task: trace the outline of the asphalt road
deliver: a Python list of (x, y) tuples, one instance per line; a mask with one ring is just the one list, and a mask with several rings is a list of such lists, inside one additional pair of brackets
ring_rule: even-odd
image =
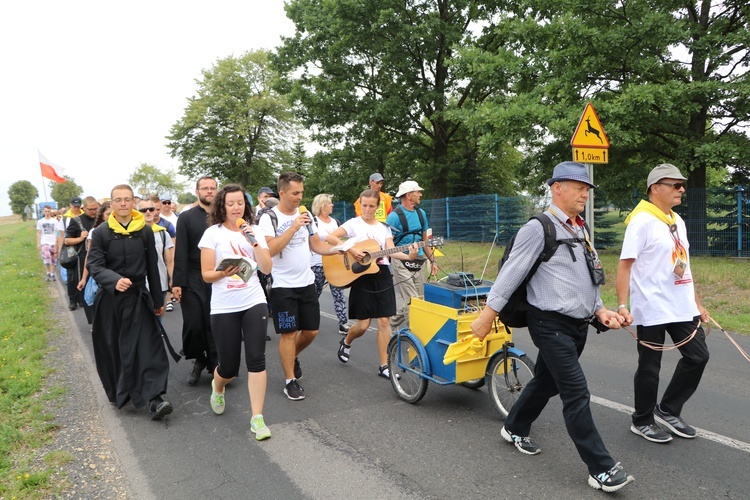
[[(264, 415), (274, 437), (259, 443), (249, 431), (250, 414), (245, 372), (226, 389), (227, 412), (219, 417), (209, 410), (210, 378), (206, 373), (196, 387), (184, 382), (192, 362), (171, 363), (168, 397), (176, 410), (162, 422), (151, 421), (145, 409), (113, 409), (106, 399), (94, 369), (89, 329), (81, 309), (72, 313), (104, 420), (136, 498), (188, 499), (193, 498), (326, 498), (529, 498), (584, 499), (607, 495), (586, 485), (587, 472), (565, 430), (559, 399), (552, 400), (532, 429), (532, 437), (544, 450), (538, 456), (524, 456), (500, 438), (501, 418), (490, 402), (486, 389), (431, 385), (422, 401), (413, 405), (400, 401), (388, 381), (378, 376), (374, 331), (354, 343), (349, 364), (339, 363), (335, 354), (339, 341), (330, 293), (325, 289), (321, 298), (321, 330), (315, 342), (300, 356), (306, 400), (292, 403), (283, 393), (283, 376), (278, 358), (278, 340), (269, 324), (272, 341), (267, 343), (268, 388)], [(700, 388), (687, 405), (682, 416), (701, 431), (695, 440), (674, 439), (670, 444), (651, 444), (629, 431), (632, 397), (632, 379), (636, 358), (634, 341), (626, 331), (591, 334), (582, 361), (592, 395), (595, 421), (611, 453), (634, 476), (636, 481), (615, 495), (624, 498), (750, 498), (750, 365), (720, 332), (715, 330), (708, 338), (711, 357)], [(165, 327), (177, 351), (181, 346), (181, 316), (179, 307), (165, 317)], [(536, 353), (525, 329), (514, 332), (516, 345), (535, 358)], [(679, 356), (674, 351), (664, 355), (662, 374), (670, 375)], [(750, 351), (750, 338), (733, 336), (746, 351)]]

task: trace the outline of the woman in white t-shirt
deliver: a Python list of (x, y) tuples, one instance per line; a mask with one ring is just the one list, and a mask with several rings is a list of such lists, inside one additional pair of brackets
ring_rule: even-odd
[[(328, 194), (319, 194), (314, 199), (312, 205), (312, 212), (315, 217), (315, 221), (317, 226), (317, 233), (321, 240), (325, 241), (326, 236), (334, 231), (339, 227), (339, 223), (335, 218), (331, 217), (334, 205), (332, 201), (332, 195)], [(329, 285), (334, 301), (334, 307), (339, 323), (339, 333), (346, 335), (348, 331), (346, 309), (346, 298), (342, 289)], [(326, 279), (324, 273), (321, 255), (311, 251), (311, 268), (315, 276), (315, 285), (317, 296), (319, 297), (326, 283)]]
[(223, 414), (225, 407), (224, 393), (226, 385), (238, 375), (241, 361), (240, 357), (243, 339), (245, 343), (245, 359), (248, 371), (248, 387), (252, 415), (251, 430), (259, 441), (271, 437), (271, 433), (266, 425), (262, 414), (267, 382), (265, 355), (268, 309), (265, 297), (256, 273), (252, 272), (247, 282), (236, 274), (240, 269), (236, 266), (220, 271), (214, 270), (225, 257), (240, 255), (256, 263), (261, 272), (270, 274), (273, 263), (264, 237), (255, 239), (251, 226), (245, 225), (240, 231), (236, 221), (242, 217), (250, 225), (253, 221), (252, 208), (247, 202), (244, 189), (236, 184), (228, 184), (217, 192), (209, 216), (209, 226), (198, 244), (201, 249), (201, 268), (204, 281), (212, 284), (210, 309), (212, 330), (217, 352), (218, 363), (213, 373), (211, 407), (215, 414)]
[[(341, 340), (338, 352), (338, 359), (344, 363), (349, 362), (351, 343), (369, 328), (372, 318), (376, 318), (378, 327), (377, 340), (379, 356), (379, 376), (389, 379), (390, 375), (387, 363), (387, 346), (390, 339), (389, 317), (396, 313), (396, 300), (389, 258), (383, 254), (376, 262), (380, 272), (373, 274), (364, 274), (352, 283), (349, 299), (349, 317), (358, 321), (349, 330), (346, 336)], [(392, 234), (389, 226), (374, 218), (380, 201), (379, 192), (368, 188), (359, 197), (362, 215), (347, 221), (329, 235), (325, 240), (330, 244), (339, 245), (342, 237), (377, 240), (382, 250), (394, 249)], [(416, 243), (408, 255), (402, 252), (393, 253), (391, 257), (400, 260), (415, 260), (418, 248)], [(347, 252), (356, 260), (361, 261), (366, 254), (354, 246)]]

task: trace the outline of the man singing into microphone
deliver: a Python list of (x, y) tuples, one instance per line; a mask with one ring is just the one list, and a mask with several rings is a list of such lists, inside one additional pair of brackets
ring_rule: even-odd
[(273, 288), (269, 299), (275, 330), (280, 336), (279, 353), (285, 376), (284, 392), (290, 400), (297, 401), (305, 398), (305, 393), (298, 381), (303, 376), (298, 356), (314, 339), (319, 331), (320, 309), (314, 284), (315, 276), (311, 269), (311, 250), (321, 254), (331, 254), (331, 246), (316, 237), (310, 237), (312, 228), (308, 228), (312, 222), (311, 215), (299, 206), (304, 192), (302, 175), (294, 172), (284, 172), (279, 177), (277, 187), (279, 195), (279, 204), (261, 216), (258, 225), (266, 239), (273, 261)]

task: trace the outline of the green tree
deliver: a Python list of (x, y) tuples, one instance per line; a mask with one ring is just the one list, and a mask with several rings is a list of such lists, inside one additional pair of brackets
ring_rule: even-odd
[(176, 172), (169, 169), (161, 170), (155, 166), (143, 162), (128, 179), (128, 183), (137, 193), (144, 194), (156, 194), (160, 196), (175, 196), (185, 189), (185, 184), (179, 181)]
[[(495, 1), (461, 0), (372, 0), (360, 2), (345, 0), (292, 0), (286, 4), (287, 15), (296, 24), (296, 35), (286, 39), (273, 62), (287, 78), (285, 82), (296, 101), (302, 105), (302, 114), (315, 139), (333, 152), (328, 168), (342, 168), (337, 174), (345, 191), (351, 183), (362, 186), (372, 172), (380, 171), (389, 179), (388, 186), (394, 190), (402, 179), (416, 179), (428, 188), (426, 196), (437, 198), (448, 195), (450, 174), (467, 168), (467, 157), (473, 161), (490, 157), (484, 153), (472, 154), (473, 146), (462, 131), (462, 121), (451, 112), (471, 104), (475, 105), (507, 86), (503, 73), (479, 86), (455, 73), (452, 60), (458, 47), (473, 47), (487, 51), (496, 45), (498, 37), (492, 28), (497, 21)], [(317, 155), (316, 161), (325, 160), (324, 155)]]
[(292, 110), (287, 98), (274, 89), (279, 78), (269, 65), (269, 52), (262, 50), (245, 53), (239, 59), (231, 56), (220, 60), (209, 70), (203, 70), (201, 79), (197, 81), (198, 95), (190, 98), (183, 117), (172, 126), (168, 145), (172, 155), (181, 161), (180, 173), (192, 178), (210, 174), (224, 182), (236, 182), (244, 186), (271, 177), (283, 167), (290, 141), (296, 139), (297, 131)]
[(499, 145), (510, 137), (528, 153), (525, 160), (529, 188), (539, 186), (554, 164), (571, 156), (570, 139), (585, 102), (593, 101), (611, 142), (609, 166), (597, 167), (600, 182), (610, 196), (625, 205), (631, 199), (634, 186), (643, 191), (647, 171), (660, 162), (674, 163), (688, 175), (688, 223), (692, 246), (705, 246), (705, 234), (695, 225), (705, 214), (704, 194), (709, 170), (750, 164), (750, 140), (744, 130), (750, 122), (750, 91), (748, 17), (750, 10), (746, 1), (604, 0), (516, 0), (503, 3), (504, 20), (496, 31), (505, 42), (493, 50), (466, 52), (461, 60), (465, 77), (479, 84), (498, 73), (511, 71), (513, 85), (509, 94), (497, 94), (480, 106), (467, 109), (463, 118), (476, 131), (482, 133), (482, 143)]
[(181, 204), (191, 204), (198, 200), (197, 196), (193, 193), (188, 192), (184, 192), (184, 193), (179, 194), (177, 198), (177, 202)]
[(9, 188), (7, 192), (10, 200), (9, 204), (11, 208), (12, 213), (22, 215), (23, 220), (27, 220), (27, 215), (25, 211), (26, 207), (33, 207), (35, 201), (38, 195), (38, 190), (32, 183), (26, 180), (21, 180), (13, 183)]
[(83, 192), (83, 188), (77, 184), (71, 176), (63, 175), (67, 182), (61, 183), (50, 182), (50, 196), (57, 204), (59, 208), (64, 208), (68, 207), (71, 199), (75, 197), (80, 197)]

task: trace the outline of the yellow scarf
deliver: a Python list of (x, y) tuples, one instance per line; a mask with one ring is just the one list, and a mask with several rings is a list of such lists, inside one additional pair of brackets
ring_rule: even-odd
[(676, 215), (674, 211), (670, 209), (670, 215), (666, 214), (652, 203), (646, 200), (641, 200), (638, 204), (625, 220), (625, 225), (627, 226), (635, 215), (642, 212), (648, 213), (670, 226), (674, 225), (676, 222)]
[[(73, 210), (69, 208), (67, 212), (63, 214), (63, 218), (64, 217), (71, 219), (77, 216), (75, 214), (71, 211)], [(82, 215), (82, 213), (80, 214), (78, 214), (78, 216)]]
[(163, 227), (156, 223), (152, 223), (151, 227), (154, 233), (157, 233), (161, 231), (166, 231), (166, 228)]
[(141, 230), (145, 225), (145, 216), (136, 210), (132, 210), (131, 213), (132, 220), (129, 224), (127, 230), (115, 217), (115, 213), (111, 213), (107, 221), (110, 228), (116, 233), (128, 236), (132, 233)]

